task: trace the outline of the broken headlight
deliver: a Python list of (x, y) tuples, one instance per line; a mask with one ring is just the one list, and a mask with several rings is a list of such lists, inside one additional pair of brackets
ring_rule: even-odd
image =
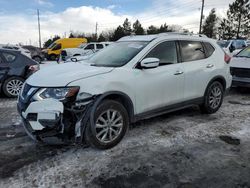
[(58, 100), (62, 101), (68, 98), (75, 97), (79, 90), (79, 87), (66, 87), (64, 88), (46, 88), (40, 89), (34, 97), (35, 100), (38, 100), (49, 99), (49, 98)]

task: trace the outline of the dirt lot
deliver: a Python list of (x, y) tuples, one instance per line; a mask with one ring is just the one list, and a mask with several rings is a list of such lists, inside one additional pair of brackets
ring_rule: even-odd
[(235, 187), (246, 188), (250, 186), (250, 91), (240, 92), (233, 90), (226, 98), (221, 110), (217, 113), (212, 115), (202, 115), (197, 108), (191, 108), (144, 121), (132, 125), (127, 135), (119, 145), (112, 149), (105, 151), (96, 150), (91, 148), (82, 148), (74, 146), (47, 146), (37, 145), (30, 140), (23, 131), (19, 117), (17, 116), (15, 100), (0, 98), (0, 187), (107, 187), (111, 188), (128, 187), (200, 187)]

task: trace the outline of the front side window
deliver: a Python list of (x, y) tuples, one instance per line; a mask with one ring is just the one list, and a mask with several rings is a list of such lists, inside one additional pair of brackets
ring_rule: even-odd
[(86, 50), (94, 50), (95, 49), (94, 44), (90, 44), (86, 46), (85, 49)]
[(48, 48), (49, 49), (51, 49), (55, 47), (57, 43), (53, 42), (55, 43), (50, 44)]
[(180, 41), (180, 45), (182, 60), (183, 62), (187, 62), (199, 60), (207, 58), (205, 56), (205, 52), (203, 47), (201, 43), (202, 42), (190, 41)]
[(149, 53), (145, 58), (158, 58), (160, 61), (160, 66), (163, 65), (165, 65), (177, 63), (177, 58), (176, 43), (173, 41), (166, 41), (168, 42), (164, 42), (158, 45), (150, 52)]
[(90, 58), (89, 62), (94, 66), (109, 67), (120, 67), (126, 64), (138, 54), (148, 43), (149, 42), (133, 41), (129, 41), (127, 42), (117, 42), (100, 51)]
[(58, 45), (54, 46), (53, 50), (52, 48), (53, 51), (58, 50), (60, 50), (62, 46), (61, 44), (56, 44)]
[(7, 62), (11, 62), (15, 60), (16, 58), (16, 56), (10, 53), (4, 52), (2, 54), (6, 60)]

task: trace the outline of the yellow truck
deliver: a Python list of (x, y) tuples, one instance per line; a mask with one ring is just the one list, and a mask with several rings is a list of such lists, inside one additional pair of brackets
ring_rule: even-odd
[(59, 39), (57, 40), (53, 43), (45, 50), (43, 52), (45, 53), (45, 57), (49, 60), (56, 60), (59, 56), (60, 55), (62, 50), (66, 48), (75, 48), (82, 44), (83, 43), (87, 43), (87, 39), (85, 38), (62, 38), (64, 39)]

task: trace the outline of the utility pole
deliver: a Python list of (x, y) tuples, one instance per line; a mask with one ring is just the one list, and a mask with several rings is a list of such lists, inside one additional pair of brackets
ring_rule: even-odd
[(96, 26), (95, 30), (96, 40), (97, 42), (98, 36), (98, 23), (96, 21)]
[(199, 34), (201, 34), (202, 28), (203, 12), (204, 10), (204, 0), (202, 0), (201, 14), (200, 21)]
[(39, 47), (41, 50), (41, 34), (40, 21), (40, 16), (39, 9), (37, 9), (38, 23), (39, 39)]

